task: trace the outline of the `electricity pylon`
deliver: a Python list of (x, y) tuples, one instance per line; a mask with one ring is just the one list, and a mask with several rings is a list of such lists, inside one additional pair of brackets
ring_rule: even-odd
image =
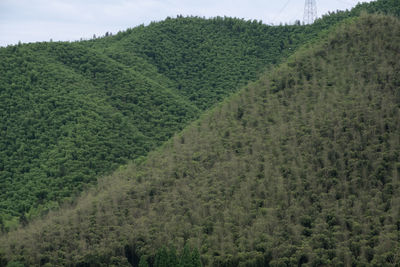
[(315, 20), (317, 17), (317, 11), (316, 0), (306, 0), (305, 2), (304, 15), (303, 20), (304, 24), (312, 24)]

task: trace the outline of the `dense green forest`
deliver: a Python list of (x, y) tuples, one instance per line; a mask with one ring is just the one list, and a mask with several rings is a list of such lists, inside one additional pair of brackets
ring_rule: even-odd
[(283, 61), (299, 47), (346, 18), (359, 15), (362, 10), (399, 15), (399, 1), (388, 0), (359, 5), (353, 10), (329, 14), (312, 25), (301, 25), (269, 26), (257, 21), (245, 21), (240, 19), (221, 17), (209, 19), (194, 17), (168, 18), (164, 21), (130, 29), (120, 33), (92, 40), (71, 43), (61, 42), (48, 42), (29, 44), (20, 44), (0, 49), (0, 115), (0, 230), (7, 231), (19, 224), (23, 224), (68, 200), (73, 201), (77, 195), (103, 175), (107, 174), (130, 161), (145, 156), (197, 118), (205, 111), (249, 82), (257, 79), (262, 72)]
[[(1, 119), (0, 159), (0, 223), (5, 230), (18, 223), (25, 224), (28, 220), (70, 198), (84, 189), (101, 175), (111, 171), (128, 161), (144, 155), (167, 140), (205, 110), (258, 75), (269, 62), (265, 60), (270, 50), (272, 60), (287, 57), (282, 51), (290, 51), (276, 44), (265, 47), (261, 41), (268, 40), (279, 42), (286, 39), (296, 27), (291, 26), (279, 28), (270, 27), (258, 23), (227, 18), (211, 20), (196, 18), (177, 18), (154, 24), (148, 27), (139, 27), (117, 35), (85, 42), (69, 43), (36, 43), (1, 48), (0, 79)], [(264, 29), (263, 33), (252, 39), (248, 38), (249, 34)], [(237, 32), (232, 29), (233, 24), (241, 28), (243, 32)], [(163, 41), (153, 39), (161, 36), (160, 31), (164, 32)], [(279, 33), (287, 30), (287, 33), (278, 38)], [(163, 69), (172, 69), (168, 76)], [(256, 54), (249, 53), (249, 49), (257, 50)], [(266, 56), (258, 59), (264, 50)], [(141, 51), (150, 48), (155, 51)], [(173, 38), (174, 43), (166, 41)]]
[(116, 168), (128, 160), (144, 154), (152, 148), (169, 138), (189, 121), (197, 117), (198, 109), (157, 82), (106, 57), (91, 51), (79, 44), (59, 44), (42, 43), (0, 49), (2, 59), (1, 66), (1, 88), (0, 107), (2, 116), (0, 150), (0, 187), (1, 197), (0, 206), (1, 214), (13, 214), (23, 222), (36, 210), (31, 208), (41, 204), (45, 207), (57, 206), (57, 201), (83, 189), (87, 183), (93, 182), (98, 175)]
[(299, 49), (285, 62), (265, 73), (261, 77), (204, 114), (200, 118), (141, 161), (130, 164), (111, 175), (99, 180), (98, 185), (80, 197), (69, 207), (50, 212), (46, 218), (38, 219), (19, 229), (0, 236), (0, 264), (19, 264), (45, 266), (194, 266), (218, 266), (395, 266), (400, 262), (400, 20), (394, 17), (364, 14), (360, 17), (346, 20), (320, 39)]

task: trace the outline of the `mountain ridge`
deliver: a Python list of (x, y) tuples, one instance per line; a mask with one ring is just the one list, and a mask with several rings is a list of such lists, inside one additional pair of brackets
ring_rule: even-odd
[[(227, 18), (208, 20), (197, 18), (177, 18), (143, 27), (135, 28), (119, 35), (88, 41), (71, 43), (59, 42), (23, 44), (0, 49), (3, 60), (1, 67), (2, 76), (0, 82), (3, 119), (0, 127), (4, 129), (1, 147), (0, 183), (3, 191), (0, 196), (1, 222), (6, 230), (43, 213), (69, 199), (96, 182), (97, 177), (109, 173), (120, 165), (144, 155), (168, 139), (203, 112), (260, 74), (268, 64), (275, 63), (286, 56), (306, 39), (301, 33), (307, 29), (299, 25), (276, 27), (263, 26), (258, 22)], [(97, 114), (85, 119), (86, 113), (73, 101), (93, 107)], [(82, 111), (72, 115), (66, 105), (72, 105), (73, 109)], [(319, 31), (319, 26), (315, 29), (307, 28), (308, 34)], [(10, 103), (15, 103), (19, 107), (10, 112)], [(88, 131), (79, 125), (79, 121), (85, 121)], [(78, 128), (83, 139), (76, 134), (69, 135)], [(34, 113), (25, 111), (28, 107), (39, 112)], [(163, 38), (169, 42), (156, 42), (157, 38)], [(37, 161), (37, 154), (47, 160)], [(34, 128), (43, 130), (32, 135)], [(114, 132), (114, 127), (119, 127), (119, 135)], [(33, 190), (28, 189), (24, 184), (31, 184)], [(54, 74), (54, 68), (64, 75)], [(56, 148), (60, 141), (64, 146)], [(38, 185), (49, 184), (49, 188)], [(122, 134), (120, 142), (116, 138)], [(61, 140), (69, 137), (66, 143)], [(259, 45), (270, 42), (268, 46)], [(26, 98), (27, 91), (31, 98)], [(50, 104), (43, 99), (51, 100)], [(93, 99), (84, 95), (92, 95)]]
[(148, 255), (150, 264), (154, 264), (154, 256), (162, 244), (180, 249), (186, 244), (199, 249), (204, 266), (356, 265), (394, 265), (399, 261), (398, 232), (400, 206), (399, 155), (400, 96), (398, 74), (400, 70), (399, 50), (400, 22), (392, 17), (364, 15), (360, 18), (346, 21), (323, 39), (298, 51), (284, 63), (219, 105), (147, 157), (142, 163), (132, 164), (99, 183), (99, 188), (81, 199), (74, 208), (56, 212), (46, 220), (38, 220), (25, 228), (2, 237), (5, 258), (35, 264), (117, 265), (136, 266), (140, 257)]

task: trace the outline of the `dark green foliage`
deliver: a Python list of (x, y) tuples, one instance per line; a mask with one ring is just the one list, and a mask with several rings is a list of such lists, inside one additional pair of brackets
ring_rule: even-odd
[(179, 266), (182, 267), (192, 267), (193, 264), (192, 259), (192, 254), (188, 245), (185, 245), (183, 249), (182, 253), (180, 257), (180, 262)]
[[(174, 248), (170, 248), (169, 251), (166, 247), (162, 247), (155, 255), (154, 267), (201, 267), (202, 265), (200, 260), (200, 256), (197, 249), (191, 250), (189, 246), (185, 245), (180, 255), (179, 259)], [(142, 259), (146, 259), (146, 256), (142, 256), (140, 262), (142, 262)]]
[(5, 256), (4, 254), (0, 249), (0, 267), (5, 267), (7, 265), (8, 261), (7, 261)]
[[(119, 166), (146, 154), (170, 138), (207, 109), (250, 81), (255, 79), (266, 69), (288, 57), (301, 45), (315, 38), (324, 30), (349, 17), (358, 15), (362, 11), (390, 13), (398, 15), (399, 1), (378, 1), (368, 4), (357, 5), (356, 10), (331, 14), (309, 26), (293, 25), (274, 27), (265, 25), (260, 22), (222, 17), (207, 19), (180, 16), (144, 27), (140, 26), (115, 35), (84, 42), (66, 43), (57, 42), (28, 44), (21, 44), (0, 49), (0, 214), (3, 218), (2, 228), (6, 230), (19, 222), (26, 223), (31, 219), (59, 206), (65, 200), (72, 199), (89, 185), (95, 183), (98, 177), (111, 172)], [(386, 183), (384, 177), (388, 170), (387, 166), (382, 166), (375, 174), (377, 180)], [(236, 142), (236, 153), (243, 153), (241, 142)], [(276, 84), (275, 90), (283, 90), (285, 83)], [(332, 176), (336, 175), (334, 169), (324, 171)], [(240, 120), (244, 114), (238, 108), (237, 115)], [(310, 73), (305, 72), (307, 80), (311, 79)], [(262, 178), (263, 174), (261, 169), (257, 177)]]
[(2, 216), (0, 216), (0, 233), (3, 233), (4, 231), (4, 221)]
[(179, 264), (178, 256), (177, 255), (176, 251), (174, 247), (172, 247), (169, 249), (168, 258), (168, 266), (178, 266)]
[[(179, 17), (175, 19), (170, 19), (157, 23), (153, 23), (146, 27), (138, 27), (117, 35), (106, 43), (94, 42), (93, 47), (105, 47), (107, 54), (114, 59), (130, 66), (136, 62), (129, 59), (133, 55), (142, 57), (155, 66), (159, 72), (170, 80), (177, 93), (183, 96), (203, 110), (208, 108), (251, 80), (256, 79), (261, 71), (267, 66), (277, 62), (286, 57), (299, 44), (304, 42), (303, 27), (297, 26), (271, 27), (256, 21), (246, 21), (238, 19), (217, 17), (209, 20), (196, 17)], [(115, 44), (108, 47), (108, 43), (115, 40)]]
[(147, 258), (146, 256), (142, 256), (140, 259), (138, 267), (149, 267), (148, 260), (147, 262)]
[(10, 267), (24, 267), (25, 265), (19, 262), (10, 262), (5, 266)]
[[(41, 43), (9, 47), (0, 49), (2, 60), (0, 64), (0, 110), (2, 114), (0, 148), (0, 214), (5, 214), (5, 220), (11, 222), (13, 217), (28, 219), (57, 206), (63, 199), (72, 197), (101, 175), (115, 169), (120, 165), (145, 154), (168, 139), (190, 121), (198, 117), (199, 111), (193, 104), (203, 109), (207, 108), (252, 79), (270, 62), (270, 57), (276, 61), (287, 54), (274, 51), (275, 42), (265, 47), (258, 42), (263, 39), (277, 42), (282, 29), (234, 19), (223, 19), (207, 20), (196, 18), (180, 18), (152, 25), (145, 28), (139, 27), (112, 38), (99, 39), (95, 42), (69, 43)], [(157, 58), (162, 57), (163, 61), (154, 61), (145, 53), (144, 48), (158, 50)], [(165, 42), (155, 42), (161, 36), (164, 31), (164, 38), (176, 42), (165, 48)], [(240, 28), (248, 34), (236, 34), (231, 27), (233, 23)], [(285, 35), (290, 35), (294, 28), (288, 26)], [(246, 49), (258, 50), (256, 54), (247, 54)], [(183, 54), (197, 57), (184, 60)], [(203, 38), (201, 43), (188, 41)], [(233, 32), (237, 35), (233, 40), (230, 36)], [(173, 64), (167, 68), (163, 68), (163, 64)], [(256, 39), (248, 38), (251, 33)], [(254, 35), (258, 31), (262, 36)]]
[[(1, 197), (0, 208), (3, 214), (10, 215), (33, 216), (41, 210), (57, 206), (57, 202), (83, 189), (87, 184), (95, 181), (96, 177), (147, 152), (172, 136), (172, 134), (197, 116), (197, 109), (155, 82), (103, 56), (92, 53), (78, 44), (64, 44), (50, 43), (18, 47), (17, 51), (10, 53), (10, 48), (0, 49), (4, 59), (0, 66), (1, 72), (6, 74), (1, 77), (0, 105), (1, 113), (6, 115), (1, 122), (0, 157), (1, 157), (0, 188)], [(95, 80), (72, 68), (85, 64), (95, 66), (87, 71), (96, 74)], [(76, 65), (68, 65), (68, 59), (77, 60)], [(103, 77), (106, 73), (112, 76)], [(107, 88), (108, 83), (112, 84)]]
[[(147, 256), (149, 265), (166, 266), (177, 259), (185, 265), (201, 263), (206, 266), (395, 266), (399, 262), (400, 160), (400, 105), (398, 75), (400, 71), (400, 22), (394, 17), (364, 15), (360, 18), (346, 21), (321, 40), (298, 51), (287, 61), (221, 104), (166, 143), (162, 148), (149, 154), (146, 159), (99, 181), (99, 185), (77, 201), (76, 205), (50, 214), (47, 219), (38, 220), (0, 238), (0, 247), (8, 261), (24, 259), (26, 265), (39, 265), (43, 262), (53, 265), (98, 264), (110, 264), (112, 258), (122, 263), (125, 256), (132, 263), (139, 264), (138, 254)], [(171, 244), (181, 252), (170, 258), (171, 251), (159, 244)], [(199, 248), (200, 257), (196, 252), (190, 251), (190, 247)], [(130, 244), (127, 250), (122, 244)]]
[[(129, 30), (112, 38), (80, 43), (43, 43), (0, 48), (0, 112), (0, 227), (3, 232), (19, 222), (22, 228), (0, 237), (0, 264), (66, 266), (125, 266), (143, 264), (166, 266), (199, 266), (200, 262), (207, 266), (322, 266), (385, 266), (399, 264), (399, 239), (400, 109), (399, 21), (391, 17), (371, 16), (348, 20), (333, 32), (326, 32), (323, 39), (300, 50), (284, 64), (268, 73), (259, 81), (247, 87), (165, 144), (163, 148), (105, 178), (86, 195), (74, 200), (72, 207), (49, 213), (49, 217), (29, 224), (29, 219), (58, 205), (60, 201), (73, 196), (102, 175), (158, 146), (200, 115), (199, 111), (209, 107), (247, 81), (255, 78), (265, 66), (282, 60), (303, 42), (339, 21), (359, 14), (362, 10), (398, 14), (399, 1), (379, 1), (360, 5), (354, 10), (330, 15), (310, 26), (271, 27), (230, 18), (207, 20), (196, 18), (180, 18)], [(217, 59), (208, 65), (198, 58), (199, 48), (205, 42), (188, 42), (202, 37), (219, 45), (205, 49), (202, 60)], [(272, 39), (271, 47), (258, 48), (255, 44), (264, 29)], [(180, 253), (164, 248), (154, 255), (161, 244), (174, 244)], [(212, 22), (217, 26), (213, 35), (206, 37), (203, 28), (210, 29)], [(168, 41), (149, 46), (159, 36)], [(231, 27), (243, 25), (245, 34)], [(174, 50), (181, 59), (176, 61), (171, 54)], [(221, 76), (211, 78), (216, 69)], [(201, 249), (191, 252), (188, 245)], [(129, 43), (139, 48), (134, 52)], [(271, 53), (264, 58), (262, 52)]]
[(197, 249), (195, 248), (192, 252), (192, 260), (191, 258), (192, 262), (192, 266), (195, 267), (200, 267), (202, 266), (201, 262), (200, 255)]
[(169, 254), (166, 248), (164, 247), (162, 247), (157, 253), (155, 257), (154, 267), (169, 267)]
[(352, 14), (357, 14), (358, 16), (361, 12), (366, 11), (369, 13), (378, 13), (394, 15), (395, 16), (400, 17), (400, 5), (398, 1), (399, 0), (381, 0), (379, 1), (374, 1), (370, 3), (367, 3), (359, 4), (352, 10)]

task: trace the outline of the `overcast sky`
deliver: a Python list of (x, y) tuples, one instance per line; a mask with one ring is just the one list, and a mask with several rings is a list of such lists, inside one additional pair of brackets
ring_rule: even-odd
[[(256, 19), (268, 24), (291, 23), (303, 19), (304, 6), (305, 0), (165, 0), (0, 0), (0, 46), (22, 42), (30, 42), (55, 40), (72, 41), (82, 38), (90, 38), (94, 35), (104, 35), (106, 31), (114, 33), (142, 24), (147, 24), (152, 21), (159, 21), (164, 19), (168, 16), (173, 17), (177, 15), (194, 15), (203, 17), (228, 16), (249, 19)], [(317, 0), (318, 17), (330, 11), (352, 9), (359, 1), (357, 0)]]

